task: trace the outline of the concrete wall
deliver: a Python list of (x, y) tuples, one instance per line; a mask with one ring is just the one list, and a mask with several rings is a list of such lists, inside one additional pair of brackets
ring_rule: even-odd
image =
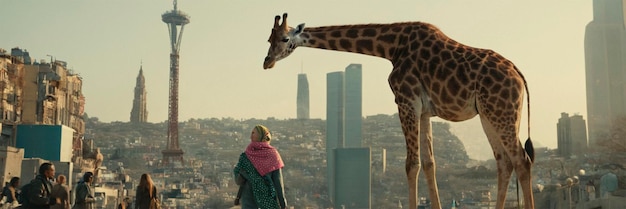
[(21, 171), (21, 176), (20, 187), (28, 183), (35, 178), (38, 173), (39, 168), (42, 163), (47, 162), (47, 161), (40, 158), (26, 158), (22, 160)]
[(6, 182), (9, 182), (12, 177), (20, 177), (21, 173), (22, 161), (24, 157), (24, 149), (17, 148), (8, 146), (4, 147), (0, 147), (0, 179), (3, 181), (2, 186), (4, 186)]

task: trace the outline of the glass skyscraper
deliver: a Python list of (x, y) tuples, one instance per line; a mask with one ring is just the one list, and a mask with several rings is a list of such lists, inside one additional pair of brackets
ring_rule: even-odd
[(587, 25), (584, 44), (585, 48), (587, 112), (589, 147), (595, 146), (598, 139), (608, 137), (612, 123), (617, 117), (626, 115), (626, 34), (624, 17), (625, 5), (626, 0), (593, 0), (593, 20)]
[(334, 197), (335, 174), (334, 149), (343, 147), (344, 115), (344, 72), (332, 72), (327, 74), (327, 99), (326, 130), (326, 143), (327, 177), (329, 192), (329, 197)]
[(309, 119), (310, 117), (309, 100), (309, 87), (308, 80), (306, 74), (298, 74), (297, 103), (297, 119)]
[(360, 148), (362, 145), (362, 64), (351, 64), (345, 68), (345, 99), (344, 122), (344, 147), (349, 148)]
[(327, 74), (327, 111), (326, 132), (327, 140), (326, 144), (327, 162), (327, 175), (329, 194), (332, 202), (339, 208), (343, 205), (347, 207), (358, 205), (358, 208), (369, 208), (370, 204), (370, 194), (371, 180), (370, 176), (371, 166), (371, 149), (362, 147), (362, 64), (351, 64), (345, 68), (345, 72), (332, 72)]

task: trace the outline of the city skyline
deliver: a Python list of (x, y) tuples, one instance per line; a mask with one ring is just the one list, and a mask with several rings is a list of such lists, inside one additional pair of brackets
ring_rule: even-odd
[[(193, 118), (229, 117), (238, 118), (296, 118), (296, 78), (299, 73), (307, 73), (310, 87), (310, 118), (325, 118), (325, 73), (341, 70), (350, 63), (361, 63), (363, 68), (363, 116), (379, 114), (393, 114), (398, 111), (386, 80), (392, 65), (385, 60), (367, 56), (314, 49), (299, 49), (289, 58), (280, 62), (271, 70), (262, 70), (262, 61), (269, 45), (267, 41), (274, 16), (288, 11), (291, 25), (303, 23), (310, 27), (330, 25), (421, 21), (434, 24), (450, 37), (469, 46), (492, 49), (514, 62), (527, 79), (531, 97), (531, 137), (539, 144), (553, 148), (557, 145), (555, 126), (561, 112), (581, 115), (586, 119), (584, 44), (584, 28), (592, 19), (592, 2), (504, 2), (447, 0), (440, 2), (423, 2), (401, 1), (375, 2), (345, 1), (333, 3), (333, 8), (322, 3), (305, 7), (285, 1), (253, 2), (191, 1), (180, 0), (177, 5), (179, 9), (191, 15), (195, 22), (185, 29), (185, 37), (181, 44), (180, 75), (180, 122)], [(103, 121), (128, 121), (128, 113), (131, 109), (137, 65), (143, 61), (147, 86), (150, 93), (148, 100), (149, 122), (164, 122), (167, 118), (168, 84), (168, 60), (167, 28), (159, 19), (161, 14), (172, 7), (172, 1), (139, 1), (116, 3), (100, 0), (85, 2), (44, 2), (26, 0), (5, 2), (0, 13), (10, 20), (0, 23), (1, 27), (8, 28), (0, 39), (0, 48), (18, 47), (28, 50), (34, 60), (56, 59), (68, 62), (68, 67), (83, 77), (86, 100), (86, 113)], [(525, 111), (520, 129), (520, 139), (527, 139)], [(478, 124), (477, 118), (465, 123), (451, 123), (453, 127), (457, 125)], [(262, 102), (262, 111), (254, 107)], [(475, 131), (483, 137), (482, 130)]]

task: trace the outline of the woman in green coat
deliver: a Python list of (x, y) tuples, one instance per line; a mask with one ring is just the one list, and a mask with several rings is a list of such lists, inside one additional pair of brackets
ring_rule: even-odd
[(242, 209), (256, 209), (260, 208), (267, 209), (283, 209), (287, 207), (283, 186), (282, 171), (284, 164), (280, 155), (276, 149), (270, 145), (271, 135), (269, 131), (265, 126), (258, 125), (253, 128), (250, 138), (251, 140), (244, 153), (241, 154), (238, 162), (234, 170), (234, 176), (237, 184), (240, 185), (241, 196), (237, 197), (240, 201)]

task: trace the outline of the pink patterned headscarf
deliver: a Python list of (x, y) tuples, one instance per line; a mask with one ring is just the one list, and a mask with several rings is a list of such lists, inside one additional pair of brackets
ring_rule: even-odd
[(266, 174), (284, 167), (284, 164), (280, 155), (277, 150), (273, 147), (267, 142), (251, 142), (247, 147), (245, 151), (247, 157), (261, 176), (265, 176)]

